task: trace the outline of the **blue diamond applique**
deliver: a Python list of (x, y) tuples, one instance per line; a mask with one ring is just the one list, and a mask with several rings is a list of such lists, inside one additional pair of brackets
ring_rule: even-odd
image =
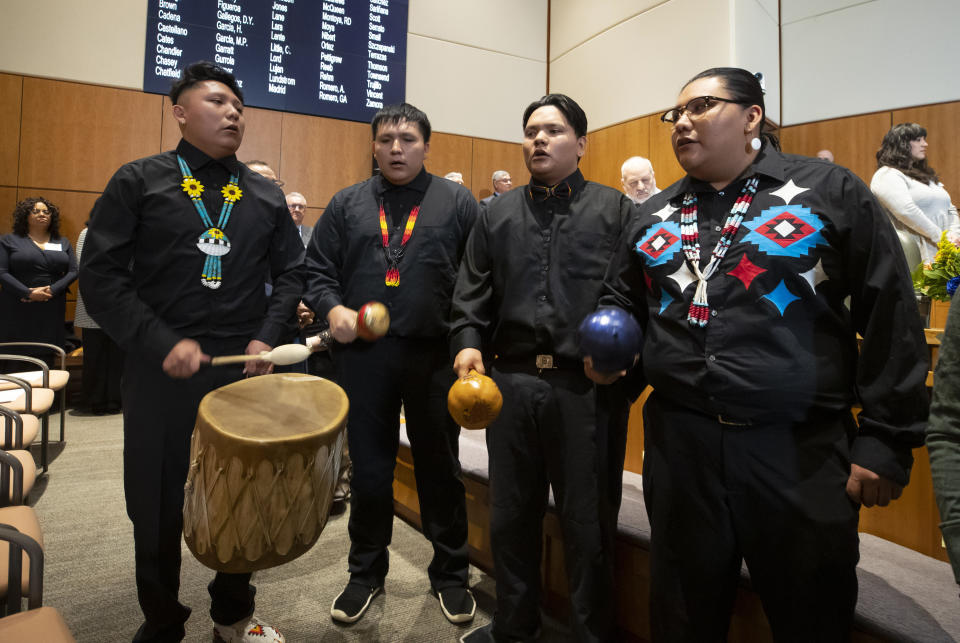
[(646, 233), (635, 245), (636, 252), (642, 257), (647, 266), (655, 266), (664, 264), (674, 257), (681, 248), (680, 226), (678, 222), (668, 221), (651, 226)]
[(662, 291), (659, 313), (661, 316), (664, 311), (674, 300), (666, 291)]
[(812, 248), (826, 243), (821, 231), (824, 225), (820, 218), (808, 208), (800, 205), (787, 205), (769, 208), (763, 211), (755, 218), (742, 224), (751, 231), (743, 237), (742, 241), (756, 245), (761, 251), (774, 256), (799, 257), (807, 255)]
[(771, 293), (762, 296), (763, 299), (767, 299), (775, 305), (781, 316), (793, 301), (801, 299), (792, 293), (786, 286), (783, 280), (777, 286)]

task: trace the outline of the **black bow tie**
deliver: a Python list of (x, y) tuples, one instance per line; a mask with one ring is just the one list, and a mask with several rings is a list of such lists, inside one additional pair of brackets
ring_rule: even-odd
[(538, 202), (546, 201), (548, 198), (553, 197), (560, 199), (569, 199), (572, 194), (572, 189), (569, 183), (565, 181), (551, 187), (543, 186), (532, 184), (528, 186), (530, 195), (533, 201)]

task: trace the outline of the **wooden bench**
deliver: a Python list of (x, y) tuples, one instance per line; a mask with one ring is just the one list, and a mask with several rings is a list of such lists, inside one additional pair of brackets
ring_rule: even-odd
[[(957, 587), (948, 564), (870, 534), (861, 534), (861, 559), (857, 570), (860, 587), (853, 640), (865, 643), (884, 641), (960, 641), (960, 607)], [(618, 623), (625, 641), (649, 641), (649, 525), (643, 500), (641, 476), (625, 470), (617, 545)], [(488, 573), (493, 573), (490, 550), (487, 457), (483, 431), (465, 431), (460, 434), (460, 454), (467, 500), (471, 562)], [(550, 511), (544, 523), (544, 559), (542, 569), (545, 609), (562, 620), (568, 610), (563, 562), (562, 537), (557, 516)], [(757, 643), (773, 640), (758, 597), (751, 589), (748, 570), (744, 567), (728, 640), (732, 642)], [(406, 436), (403, 432), (394, 483), (396, 513), (415, 526), (420, 526), (412, 461)]]

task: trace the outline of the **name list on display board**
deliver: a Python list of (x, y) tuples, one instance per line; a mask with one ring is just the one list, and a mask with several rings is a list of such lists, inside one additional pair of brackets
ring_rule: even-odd
[(246, 105), (369, 123), (378, 108), (404, 101), (408, 0), (148, 0), (147, 43), (144, 65), (144, 92), (166, 94), (188, 64), (203, 60), (213, 62), (234, 74), (243, 92)]

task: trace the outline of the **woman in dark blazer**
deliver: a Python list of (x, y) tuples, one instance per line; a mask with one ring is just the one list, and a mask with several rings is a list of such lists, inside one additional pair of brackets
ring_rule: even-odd
[[(0, 238), (0, 341), (25, 341), (44, 342), (63, 347), (66, 294), (68, 288), (77, 278), (77, 265), (70, 242), (59, 234), (59, 209), (43, 197), (27, 198), (16, 205), (13, 215), (13, 232)], [(20, 363), (18, 370), (29, 370), (29, 365)], [(35, 352), (17, 349), (17, 353), (30, 354)]]

